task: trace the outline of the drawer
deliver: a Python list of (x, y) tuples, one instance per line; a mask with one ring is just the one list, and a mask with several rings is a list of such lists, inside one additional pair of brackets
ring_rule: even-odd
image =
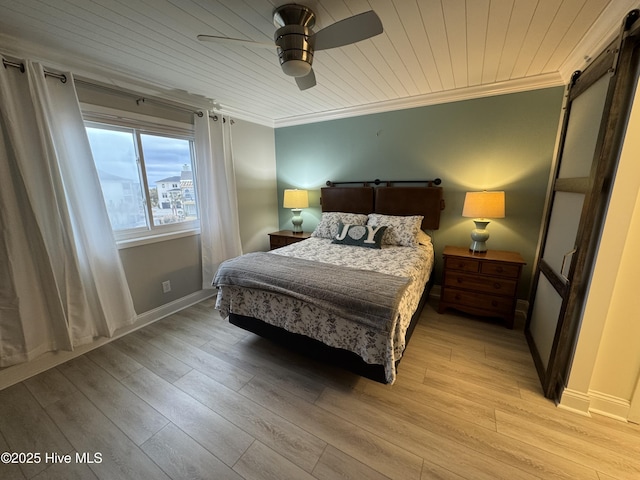
[(480, 272), (484, 274), (500, 276), (513, 278), (517, 279), (519, 276), (521, 267), (519, 265), (511, 264), (499, 263), (487, 262), (483, 262), (480, 268)]
[(452, 272), (446, 272), (444, 282), (446, 286), (487, 293), (509, 296), (513, 297), (515, 293), (517, 285), (517, 280), (512, 280), (508, 279), (476, 275), (467, 275), (462, 273)]
[(514, 306), (514, 302), (513, 298), (504, 297), (485, 294), (481, 294), (454, 289), (445, 289), (443, 293), (443, 301), (451, 305), (467, 306), (476, 309), (480, 309), (490, 311), (496, 314), (505, 314), (509, 315), (513, 313)]
[(270, 244), (272, 248), (275, 248), (287, 245), (288, 244), (287, 239), (286, 237), (278, 236), (270, 236)]
[(475, 273), (480, 271), (480, 261), (476, 260), (456, 257), (446, 257), (445, 264), (445, 269)]

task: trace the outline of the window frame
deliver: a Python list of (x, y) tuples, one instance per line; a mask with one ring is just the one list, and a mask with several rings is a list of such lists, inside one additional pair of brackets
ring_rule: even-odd
[[(200, 233), (200, 220), (201, 210), (198, 200), (197, 172), (195, 145), (195, 130), (193, 125), (160, 118), (137, 114), (94, 105), (81, 104), (81, 108), (85, 127), (108, 128), (123, 131), (132, 131), (137, 157), (136, 161), (143, 191), (143, 201), (147, 226), (123, 230), (112, 230), (118, 248), (125, 248), (164, 241)], [(189, 141), (193, 179), (192, 193), (196, 203), (197, 218), (195, 220), (159, 225), (154, 224), (150, 194), (143, 148), (141, 138), (145, 134), (180, 139)]]

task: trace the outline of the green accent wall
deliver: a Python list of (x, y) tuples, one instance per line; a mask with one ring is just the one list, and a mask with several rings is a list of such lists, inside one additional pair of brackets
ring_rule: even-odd
[(276, 169), (280, 229), (291, 229), (291, 211), (281, 208), (284, 188), (309, 189), (310, 207), (302, 212), (304, 231), (312, 231), (321, 217), (320, 190), (327, 181), (418, 180), (441, 178), (446, 205), (441, 217), (440, 230), (431, 232), (436, 252), (435, 281), (440, 284), (442, 265), (441, 252), (445, 245), (467, 245), (470, 241), (470, 232), (474, 226), (472, 220), (461, 216), (465, 191), (504, 190), (506, 195), (506, 218), (493, 220), (488, 227), (491, 235), (488, 244), (489, 249), (519, 251), (527, 262), (519, 293), (520, 298), (527, 299), (540, 231), (545, 200), (560, 118), (564, 87), (546, 89), (503, 95), (281, 128), (275, 129)]

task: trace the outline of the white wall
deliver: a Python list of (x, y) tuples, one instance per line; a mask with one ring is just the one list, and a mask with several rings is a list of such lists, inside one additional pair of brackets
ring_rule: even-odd
[(561, 406), (585, 413), (590, 411), (626, 419), (640, 370), (640, 299), (638, 292), (637, 271), (640, 259), (640, 170), (640, 94), (636, 92), (597, 257), (568, 384), (561, 401)]
[(260, 125), (240, 120), (235, 120), (232, 131), (237, 192), (241, 240), (244, 253), (256, 251), (265, 251), (269, 249), (269, 241), (268, 234), (278, 230), (278, 210), (276, 180), (275, 141), (273, 128)]

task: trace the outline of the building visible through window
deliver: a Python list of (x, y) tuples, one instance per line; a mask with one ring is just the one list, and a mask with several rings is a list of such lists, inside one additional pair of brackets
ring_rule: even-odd
[(118, 238), (131, 238), (181, 229), (198, 227), (198, 210), (195, 192), (194, 171), (193, 138), (139, 129), (86, 121), (86, 128), (102, 189), (103, 195), (113, 230)]

